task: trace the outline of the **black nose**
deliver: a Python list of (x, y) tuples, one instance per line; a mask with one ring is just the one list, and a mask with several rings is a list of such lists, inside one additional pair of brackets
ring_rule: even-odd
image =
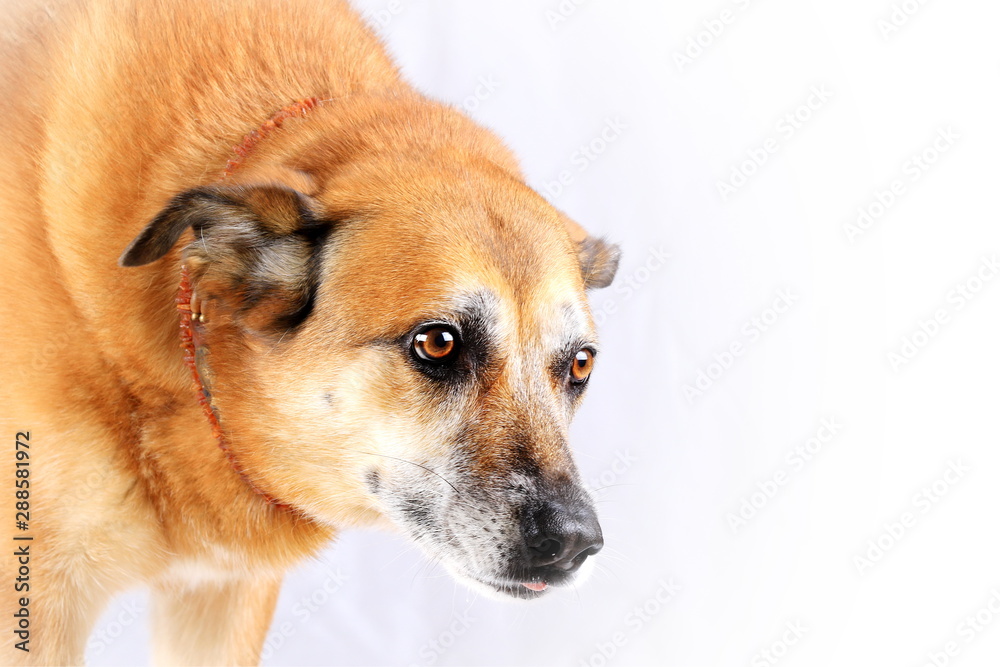
[(597, 553), (604, 546), (601, 528), (594, 510), (588, 501), (576, 499), (569, 501), (550, 500), (542, 503), (535, 511), (528, 514), (521, 525), (526, 548), (526, 564), (531, 568), (551, 567), (568, 574), (578, 569), (587, 558)]

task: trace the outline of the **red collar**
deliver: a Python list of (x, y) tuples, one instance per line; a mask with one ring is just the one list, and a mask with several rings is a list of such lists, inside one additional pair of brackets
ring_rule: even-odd
[(310, 97), (299, 100), (281, 109), (261, 125), (259, 129), (252, 131), (245, 136), (242, 142), (232, 148), (237, 157), (228, 161), (220, 179), (224, 180), (241, 166), (245, 157), (252, 152), (258, 143), (275, 130), (281, 128), (284, 121), (294, 117), (305, 117), (309, 111), (329, 100), (321, 100), (315, 97)]
[[(280, 509), (293, 510), (291, 506), (281, 502), (257, 486), (241, 466), (230, 447), (225, 433), (220, 423), (217, 410), (213, 407), (211, 397), (207, 391), (197, 368), (196, 357), (198, 332), (192, 320), (191, 302), (192, 288), (187, 267), (182, 265), (180, 283), (176, 300), (180, 323), (180, 335), (184, 361), (190, 370), (197, 397), (219, 447), (224, 453), (232, 468), (248, 486), (268, 503)], [(228, 161), (219, 180), (225, 180), (242, 165), (244, 160), (253, 150), (260, 141), (280, 127), (286, 119), (294, 117), (305, 117), (308, 112), (327, 100), (310, 97), (298, 101), (281, 109), (257, 129), (247, 134), (241, 142), (232, 148), (237, 157)]]
[(207, 392), (197, 368), (196, 359), (197, 346), (195, 325), (192, 321), (191, 302), (192, 290), (187, 266), (182, 266), (180, 283), (176, 300), (176, 306), (179, 313), (181, 346), (183, 350), (183, 358), (190, 371), (197, 398), (219, 447), (224, 453), (232, 468), (250, 488), (258, 494), (269, 504), (281, 509), (292, 509), (289, 505), (281, 502), (257, 486), (243, 469), (229, 445), (226, 435), (221, 426), (217, 410), (213, 407), (210, 394)]

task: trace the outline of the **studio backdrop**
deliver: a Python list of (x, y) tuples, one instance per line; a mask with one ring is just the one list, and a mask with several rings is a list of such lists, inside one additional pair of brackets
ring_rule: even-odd
[[(1000, 7), (990, 2), (727, 0), (689, 2), (548, 0), (507, 2), (354, 0), (418, 90), (459, 107), (504, 138), (521, 160), (530, 185), (589, 230), (622, 245), (622, 265), (612, 287), (590, 293), (603, 348), (571, 436), (582, 475), (596, 495), (606, 543), (589, 580), (531, 603), (493, 601), (463, 588), (399, 534), (346, 530), (317, 559), (303, 563), (286, 581), (263, 652), (264, 665), (478, 665), (655, 666), (994, 665), (1000, 658), (1000, 482), (997, 416), (1000, 399), (1000, 229), (996, 207), (1000, 55)], [(112, 602), (87, 643), (92, 665), (136, 665), (148, 660), (149, 597), (139, 590)]]

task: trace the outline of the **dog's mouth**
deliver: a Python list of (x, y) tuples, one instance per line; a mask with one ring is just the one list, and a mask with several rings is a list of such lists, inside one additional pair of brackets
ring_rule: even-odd
[(487, 587), (496, 593), (522, 600), (532, 600), (541, 597), (549, 589), (549, 584), (544, 581), (531, 581), (521, 582), (490, 580), (478, 578), (472, 578), (477, 584)]
[(474, 588), (486, 593), (493, 597), (510, 598), (521, 600), (534, 600), (544, 596), (554, 587), (559, 587), (577, 583), (582, 579), (586, 579), (589, 574), (589, 570), (580, 577), (575, 575), (561, 575), (561, 573), (551, 573), (541, 572), (534, 574), (515, 575), (509, 578), (505, 576), (497, 577), (472, 574), (467, 571), (458, 572), (452, 570), (458, 579), (463, 580)]

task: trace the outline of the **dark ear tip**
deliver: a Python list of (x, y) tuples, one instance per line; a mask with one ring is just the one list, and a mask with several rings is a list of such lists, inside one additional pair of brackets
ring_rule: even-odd
[(588, 287), (595, 289), (600, 289), (605, 288), (611, 285), (617, 273), (621, 256), (620, 248), (616, 245), (609, 245), (607, 263), (603, 271), (600, 272), (589, 281)]
[(608, 254), (608, 265), (612, 278), (617, 272), (622, 254), (621, 245), (604, 240)]
[(140, 267), (151, 263), (166, 255), (172, 248), (184, 231), (198, 220), (196, 202), (210, 196), (204, 190), (196, 189), (176, 195), (168, 204), (131, 242), (122, 253), (118, 260), (118, 265), (125, 268)]
[(147, 228), (127, 246), (118, 259), (118, 266), (125, 268), (131, 268), (143, 266), (153, 262), (161, 257), (166, 253), (151, 252), (150, 239), (150, 235)]
[(132, 252), (132, 247), (126, 249), (118, 259), (117, 263), (118, 267), (127, 268), (137, 267), (145, 264), (141, 261)]
[(602, 238), (588, 237), (579, 244), (579, 251), (585, 286), (586, 289), (599, 289), (607, 287), (612, 284), (620, 263), (621, 247)]

